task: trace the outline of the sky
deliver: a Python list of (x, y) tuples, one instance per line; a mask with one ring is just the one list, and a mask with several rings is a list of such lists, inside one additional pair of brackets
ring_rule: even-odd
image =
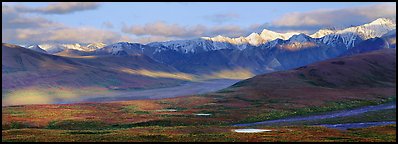
[(201, 37), (211, 37), (219, 35), (233, 37), (246, 36), (253, 32), (260, 33), (264, 28), (278, 32), (299, 32), (310, 34), (320, 29), (334, 27), (340, 28), (352, 25), (359, 25), (370, 22), (381, 17), (396, 18), (396, 2), (353, 2), (349, 3), (333, 2), (260, 2), (149, 2), (103, 2), (99, 3), (89, 2), (2, 2), (2, 42), (24, 45), (50, 43), (87, 43), (102, 42), (108, 44), (123, 41), (145, 43), (161, 41), (184, 39), (191, 39)]

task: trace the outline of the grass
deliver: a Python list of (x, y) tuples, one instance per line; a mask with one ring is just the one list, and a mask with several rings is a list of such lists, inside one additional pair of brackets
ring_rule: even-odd
[(141, 135), (137, 136), (137, 139), (143, 141), (155, 141), (153, 140), (160, 141), (168, 141), (171, 139), (166, 135)]
[(109, 131), (70, 131), (72, 132), (67, 132), (64, 134), (70, 134), (74, 135), (79, 134), (96, 134), (94, 135), (101, 134), (107, 134), (112, 132)]
[(379, 141), (390, 142), (396, 142), (396, 133), (386, 133), (382, 134), (384, 131), (384, 129), (395, 129), (396, 131), (396, 125), (388, 125), (384, 126), (378, 127), (373, 127), (365, 129), (356, 129), (352, 130), (353, 132), (349, 134), (352, 136), (365, 138), (372, 139)]
[(235, 91), (231, 88), (226, 88), (218, 91), (215, 92), (218, 93), (230, 93)]
[(84, 121), (68, 120), (64, 120), (62, 121), (51, 121), (46, 128), (49, 129), (54, 129), (71, 130), (98, 130), (103, 129), (106, 125), (105, 123), (98, 121)]
[(26, 114), (26, 113), (20, 110), (10, 109), (9, 108), (6, 112), (10, 114), (12, 116), (22, 116)]
[[(318, 107), (313, 106), (298, 108), (293, 102), (286, 98), (260, 98), (250, 95), (238, 95), (241, 93), (233, 93), (233, 95), (207, 95), (203, 97), (190, 97), (186, 99), (167, 99), (151, 101), (128, 102), (122, 103), (71, 105), (55, 105), (7, 107), (3, 111), (3, 116), (12, 118), (2, 125), (10, 128), (3, 130), (3, 141), (125, 141), (312, 141), (364, 141), (371, 140), (378, 141), (389, 140), (393, 138), (385, 133), (375, 133), (370, 139), (360, 135), (367, 132), (352, 130), (357, 133), (335, 134), (337, 130), (321, 129), (310, 127), (301, 127), (291, 131), (283, 131), (284, 127), (274, 126), (266, 128), (278, 129), (275, 133), (253, 134), (237, 134), (232, 132), (231, 124), (244, 121), (253, 122), (296, 116), (302, 116), (338, 110), (347, 109), (396, 101), (395, 95), (382, 100), (383, 95), (372, 95), (373, 99), (379, 99), (379, 101), (361, 100), (348, 100), (325, 103)], [(328, 120), (343, 122), (355, 119), (362, 120), (368, 120), (396, 119), (392, 114), (396, 111), (376, 112), (360, 117), (352, 117), (345, 119)], [(16, 121), (22, 121), (37, 125), (34, 120), (53, 119), (50, 123), (45, 122), (43, 126), (32, 128), (26, 123)], [(176, 112), (153, 112), (162, 109), (176, 109)], [(198, 113), (210, 113), (212, 116), (194, 116)], [(45, 130), (41, 133), (27, 134), (36, 130)], [(327, 133), (326, 137), (317, 135), (321, 133)], [(22, 137), (11, 137), (19, 134)], [(33, 140), (30, 136), (38, 137)], [(242, 101), (246, 105), (241, 105)], [(263, 95), (271, 95), (267, 93)]]
[(123, 106), (121, 110), (122, 111), (126, 113), (132, 113), (140, 115), (145, 114), (149, 114), (152, 112), (139, 110), (138, 106), (134, 105), (129, 105), (127, 106)]
[(277, 131), (262, 133), (235, 133), (230, 130), (236, 129), (236, 127), (226, 126), (211, 126), (200, 125), (196, 126), (182, 126), (168, 127), (156, 126), (138, 127), (125, 129), (109, 130), (57, 130), (35, 129), (18, 129), (2, 131), (2, 142), (9, 142), (13, 141), (20, 142), (24, 141), (29, 142), (53, 142), (57, 141), (80, 142), (108, 141), (129, 142), (133, 141), (136, 142), (183, 142), (187, 141), (202, 142), (233, 142), (237, 141), (248, 142), (276, 142), (289, 141), (308, 142), (312, 141), (323, 142), (344, 142), (348, 141), (361, 142), (379, 142), (388, 141), (393, 142), (395, 141), (396, 125), (382, 126), (344, 131), (335, 130), (322, 127), (300, 126), (278, 127), (261, 127), (263, 128), (276, 130)]
[(20, 122), (11, 122), (10, 127), (10, 129), (14, 129), (29, 128), (30, 126), (28, 124)]
[(124, 106), (122, 107), (122, 111), (127, 112), (127, 113), (136, 111), (137, 107), (138, 106), (132, 105), (127, 105), (129, 106)]
[(143, 127), (154, 126), (168, 127), (175, 126), (186, 126), (191, 124), (189, 124), (175, 121), (167, 120), (153, 120), (155, 121), (150, 121), (137, 123), (121, 124), (115, 124), (109, 127), (109, 128), (113, 129), (126, 128)]
[(333, 63), (331, 64), (343, 65), (346, 63), (343, 61), (334, 61), (330, 63)]
[(300, 73), (299, 76), (299, 78), (304, 79), (306, 79), (305, 75), (302, 73)]
[(245, 98), (245, 96), (240, 94), (236, 95), (233, 97), (233, 98), (244, 101), (252, 103), (254, 103), (258, 102), (258, 100), (254, 100)]
[(150, 112), (146, 111), (134, 111), (134, 114), (140, 114), (138, 115), (146, 114), (150, 114)]

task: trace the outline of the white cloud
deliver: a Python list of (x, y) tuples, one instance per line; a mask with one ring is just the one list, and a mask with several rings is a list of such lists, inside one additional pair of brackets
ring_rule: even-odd
[(32, 28), (51, 27), (56, 27), (61, 25), (63, 24), (53, 22), (41, 17), (35, 16), (26, 16), (14, 8), (16, 7), (5, 6), (7, 5), (2, 5), (2, 29), (7, 29), (26, 28)]
[(181, 26), (177, 24), (168, 24), (162, 21), (156, 21), (158, 22), (148, 23), (147, 24), (140, 26), (142, 25), (136, 25), (128, 27), (129, 26), (123, 26), (122, 31), (126, 33), (129, 33), (134, 34), (139, 36), (142, 35), (166, 36), (181, 37), (189, 37), (201, 35), (203, 34), (205, 27), (201, 25), (199, 25), (192, 27)]
[[(190, 26), (186, 26), (178, 24), (167, 23), (163, 21), (158, 21), (140, 25), (122, 26), (122, 33), (119, 33), (108, 30), (99, 29), (92, 27), (73, 27), (67, 26), (61, 23), (55, 22), (39, 16), (35, 16), (28, 13), (51, 14), (64, 14), (87, 10), (95, 9), (99, 7), (99, 3), (54, 3), (44, 7), (34, 8), (20, 5), (14, 6), (8, 6), (2, 5), (2, 28), (3, 42), (8, 42), (17, 44), (36, 43), (50, 43), (54, 42), (65, 43), (81, 43), (100, 42), (111, 43), (121, 41), (134, 41), (143, 43), (180, 39), (187, 39), (201, 37), (212, 37), (218, 35), (233, 37), (246, 36), (253, 32), (261, 32), (264, 28), (279, 32), (287, 32), (296, 31), (308, 33), (327, 27), (336, 26), (358, 25), (369, 22), (380, 17), (396, 18), (396, 7), (395, 3), (385, 4), (339, 9), (323, 9), (305, 12), (296, 12), (285, 14), (280, 18), (270, 23), (260, 24), (256, 24), (246, 27), (234, 25), (220, 24), (240, 17), (238, 14), (230, 13), (217, 14), (205, 16), (205, 18), (219, 24), (215, 26), (207, 26), (199, 24)], [(110, 21), (104, 21), (101, 26), (110, 29), (114, 27)], [(135, 38), (133, 39), (123, 34), (124, 33), (133, 34)]]
[(320, 28), (331, 27), (344, 27), (352, 25), (360, 25), (374, 20), (381, 17), (394, 18), (396, 17), (396, 4), (394, 3), (392, 4), (380, 4), (368, 6), (354, 7), (350, 8), (338, 9), (323, 9), (305, 12), (298, 12), (288, 13), (282, 16), (282, 17), (271, 23), (271, 27), (279, 29), (307, 30), (316, 30)]
[(104, 30), (102, 30), (90, 27), (79, 27), (75, 28), (71, 27), (62, 27), (64, 28), (52, 29), (34, 29), (30, 28), (24, 29), (10, 29), (4, 30), (2, 34), (3, 36), (2, 40), (3, 42), (19, 44), (30, 44), (53, 43), (88, 43), (103, 42), (108, 44), (117, 42), (122, 41), (132, 41), (129, 37), (121, 35), (115, 32)]
[(105, 30), (102, 30), (90, 27), (80, 27), (76, 28), (64, 28), (56, 30), (49, 31), (49, 34), (47, 40), (50, 41), (56, 41), (66, 43), (72, 43), (76, 42), (81, 43), (91, 43), (98, 42), (111, 43), (119, 41), (125, 41), (127, 37), (124, 37), (119, 34), (118, 33)]
[(107, 30), (103, 30), (92, 27), (70, 27), (63, 24), (51, 21), (42, 17), (36, 16), (27, 15), (18, 11), (13, 7), (3, 5), (2, 14), (2, 42), (17, 44), (30, 44), (53, 43), (90, 43), (97, 42), (112, 43), (122, 41), (130, 41), (131, 39), (127, 36), (111, 31)]
[(176, 38), (161, 36), (145, 36), (141, 37), (138, 37), (132, 40), (135, 42), (142, 43), (142, 44), (146, 44), (152, 42), (159, 42), (172, 40), (176, 40)]
[(18, 5), (15, 7), (18, 11), (25, 12), (30, 12), (48, 14), (67, 14), (76, 12), (81, 11), (91, 10), (96, 9), (100, 6), (99, 3), (93, 2), (58, 2), (54, 3), (50, 3), (48, 6), (36, 8), (27, 7), (22, 5)]
[(139, 36), (159, 36), (168, 37), (187, 38), (207, 36), (223, 35), (228, 36), (237, 36), (245, 33), (245, 32), (241, 27), (232, 25), (225, 25), (221, 26), (207, 27), (203, 25), (187, 26), (183, 26), (176, 24), (169, 24), (162, 21), (156, 21), (158, 22), (148, 23), (144, 25), (123, 26), (122, 31), (126, 33), (133, 34)]

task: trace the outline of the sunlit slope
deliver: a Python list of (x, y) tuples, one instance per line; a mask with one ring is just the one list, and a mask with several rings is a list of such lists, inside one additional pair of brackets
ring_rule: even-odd
[[(313, 64), (293, 70), (278, 72), (257, 76), (240, 82), (229, 88), (217, 92), (199, 95), (153, 100), (142, 100), (102, 103), (89, 103), (69, 104), (9, 106), (3, 107), (3, 126), (8, 129), (29, 128), (49, 128), (61, 130), (83, 130), (130, 129), (145, 126), (166, 127), (183, 126), (214, 126), (253, 122), (297, 116), (311, 115), (324, 112), (348, 109), (352, 108), (391, 102), (395, 102), (396, 82), (395, 65), (396, 53), (393, 48), (339, 58)], [(199, 116), (195, 114), (211, 114), (206, 116)], [(391, 117), (389, 112), (382, 115)], [(383, 120), (378, 117), (370, 117), (374, 119)]]
[[(75, 86), (75, 87), (96, 85), (108, 87), (111, 86), (138, 88), (156, 82), (152, 77), (148, 77), (141, 73), (131, 74), (122, 71), (124, 69), (142, 69), (154, 73), (159, 72), (170, 73), (174, 73), (178, 72), (174, 68), (163, 65), (154, 61), (148, 57), (141, 55), (122, 57), (107, 57), (69, 58), (39, 53), (16, 46), (12, 45), (3, 44), (2, 51), (2, 65), (3, 81), (3, 88), (17, 88), (27, 86)], [(171, 76), (169, 77), (159, 77), (162, 78), (178, 79), (180, 78)]]
[(272, 103), (288, 103), (292, 105), (288, 108), (297, 106), (301, 107), (304, 106), (319, 105), (331, 101), (362, 99), (371, 100), (385, 97), (394, 96), (396, 91), (396, 49), (383, 49), (376, 51), (338, 58), (316, 63), (291, 70), (261, 75), (239, 82), (230, 87), (220, 94), (227, 97), (237, 97), (253, 101), (259, 100), (264, 101), (269, 101)]
[[(2, 44), (2, 83), (3, 101), (6, 94), (7, 96), (18, 95), (24, 98), (29, 98), (26, 94), (31, 95), (32, 99), (39, 99), (45, 96), (57, 95), (60, 97), (68, 97), (78, 96), (82, 94), (88, 94), (97, 91), (98, 93), (107, 92), (107, 90), (120, 89), (154, 88), (175, 85), (185, 80), (189, 80), (190, 77), (184, 76), (180, 76), (178, 72), (173, 68), (156, 62), (146, 56), (140, 55), (121, 57), (86, 57), (74, 58), (57, 56), (40, 53), (14, 45), (8, 44)], [(131, 73), (124, 71), (125, 69), (134, 70), (140, 70), (136, 73)], [(153, 75), (160, 73), (164, 75)], [(81, 91), (83, 89), (87, 90)]]
[[(312, 64), (283, 72), (278, 72), (256, 76), (252, 78), (242, 81), (236, 84), (235, 87), (239, 87), (243, 88), (248, 87), (257, 87), (276, 86), (271, 79), (278, 78), (285, 79), (293, 79), (299, 82), (303, 82), (307, 85), (320, 86), (318, 87), (340, 88), (363, 87), (381, 87), (388, 86), (395, 87), (396, 79), (396, 49), (384, 49), (376, 51), (338, 58), (328, 60)], [(294, 83), (283, 82), (283, 84), (287, 86), (296, 84)]]

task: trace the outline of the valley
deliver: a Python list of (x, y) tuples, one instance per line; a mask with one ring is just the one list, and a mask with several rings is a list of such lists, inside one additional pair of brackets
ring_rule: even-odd
[(178, 86), (172, 87), (143, 90), (123, 91), (117, 91), (107, 95), (83, 96), (84, 99), (69, 101), (58, 101), (54, 104), (62, 104), (84, 102), (105, 102), (118, 101), (135, 100), (154, 99), (173, 98), (171, 97), (186, 96), (193, 95), (202, 94), (210, 92), (214, 92), (228, 87), (239, 81), (240, 80), (222, 79), (218, 79), (214, 80), (210, 80), (194, 82), (187, 82)]
[(38, 3), (22, 2), (2, 2), (2, 142), (396, 142), (396, 2), (346, 3), (309, 2), (303, 3), (275, 2), (271, 3), (221, 2), (176, 3), (154, 2), (44, 2)]
[[(395, 124), (385, 122), (386, 120), (395, 121), (396, 117), (392, 112), (391, 102), (395, 103), (396, 99), (395, 78), (395, 49), (385, 49), (367, 53), (328, 60), (292, 70), (261, 75), (239, 82), (225, 89), (204, 94), (162, 99), (144, 100), (120, 101), (101, 103), (48, 104), (34, 105), (3, 106), (2, 113), (3, 141), (293, 141), (395, 141)], [(375, 114), (370, 111), (365, 111), (351, 115), (344, 113), (345, 117), (330, 117), (320, 120), (305, 121), (291, 125), (258, 125), (254, 128), (270, 129), (272, 132), (254, 133), (236, 133), (232, 131), (243, 127), (232, 125), (237, 124), (281, 119), (298, 116), (310, 116), (328, 112), (360, 108), (372, 105), (376, 107), (388, 105), (388, 109), (380, 108)], [(339, 122), (332, 119), (340, 119), (347, 123), (359, 122), (364, 123), (378, 122), (386, 125), (343, 130), (318, 126)], [(347, 75), (345, 79), (332, 78), (337, 75)], [(377, 71), (383, 71), (384, 75), (381, 78)], [(365, 74), (369, 79), (360, 79)], [(368, 81), (373, 81), (370, 85)], [(15, 137), (10, 135), (20, 135)], [(355, 63), (356, 67), (352, 67)]]

